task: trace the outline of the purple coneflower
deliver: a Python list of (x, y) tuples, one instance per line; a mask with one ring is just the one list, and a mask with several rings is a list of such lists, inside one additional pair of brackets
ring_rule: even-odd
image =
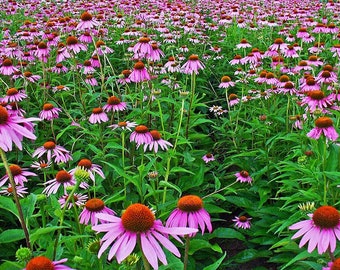
[(219, 88), (227, 88), (235, 86), (235, 83), (230, 80), (232, 79), (228, 76), (223, 76), (221, 79), (221, 83), (219, 84)]
[(107, 122), (109, 119), (107, 115), (103, 110), (102, 108), (98, 107), (99, 108), (94, 108), (92, 111), (92, 113), (89, 118), (89, 122), (93, 124), (98, 123)]
[(44, 256), (39, 256), (33, 258), (27, 263), (26, 268), (22, 269), (25, 270), (48, 270), (46, 269), (53, 270), (75, 270), (65, 265), (62, 264), (68, 260), (66, 259), (62, 259), (58, 261), (52, 261), (46, 257)]
[(251, 48), (252, 46), (247, 40), (243, 38), (244, 39), (241, 39), (240, 43), (236, 45), (236, 48), (239, 49), (243, 48), (243, 49), (247, 48)]
[(50, 162), (52, 158), (54, 158), (54, 162), (59, 163), (63, 162), (64, 163), (68, 162), (68, 161), (72, 160), (72, 158), (68, 150), (67, 151), (64, 147), (57, 145), (56, 144), (56, 143), (52, 141), (47, 141), (40, 147), (36, 149), (32, 155), (32, 157), (37, 157), (39, 158), (45, 154), (46, 154), (47, 158), (47, 161)]
[(307, 96), (306, 97), (302, 99), (301, 105), (303, 106), (305, 105), (309, 106), (305, 109), (308, 110), (312, 113), (316, 110), (319, 109), (323, 109), (328, 107), (332, 105), (334, 103), (333, 102), (330, 96), (325, 96), (324, 92), (320, 90), (313, 90), (315, 91), (311, 91), (307, 92)]
[(214, 154), (208, 153), (206, 154), (202, 157), (202, 158), (205, 163), (207, 163), (215, 160), (214, 156), (212, 155)]
[(239, 103), (240, 101), (240, 100), (236, 94), (232, 93), (233, 94), (230, 94), (228, 98), (229, 102), (229, 106), (231, 107)]
[(191, 74), (193, 73), (197, 74), (199, 73), (198, 70), (203, 69), (205, 68), (204, 64), (200, 61), (198, 56), (194, 54), (192, 54), (189, 58), (188, 60), (181, 68), (183, 72), (183, 73), (187, 74)]
[(30, 167), (35, 169), (38, 170), (43, 170), (50, 167), (52, 163), (50, 160), (50, 162), (46, 162), (43, 160), (39, 161), (37, 161), (33, 162), (31, 166)]
[[(17, 195), (23, 198), (25, 194), (29, 193), (26, 191), (27, 189), (26, 187), (19, 185), (16, 186), (16, 191)], [(8, 187), (2, 190), (0, 190), (0, 195), (12, 196), (13, 194), (13, 189), (11, 185), (9, 183)], [(1, 183), (0, 185), (1, 187)]]
[[(181, 197), (178, 201), (176, 209), (172, 211), (172, 212), (167, 220), (166, 225), (168, 227), (188, 227), (197, 229), (200, 228), (202, 235), (207, 227), (208, 232), (212, 232), (212, 227), (209, 213), (203, 208), (203, 202), (201, 198), (195, 195), (188, 195)], [(189, 235), (191, 237), (195, 236), (196, 232)]]
[(135, 131), (131, 133), (130, 138), (130, 142), (134, 141), (138, 146), (142, 145), (143, 144), (148, 144), (153, 141), (153, 138), (148, 128), (144, 125), (139, 125), (135, 127)]
[(68, 50), (74, 52), (72, 53), (77, 54), (81, 51), (86, 51), (87, 47), (85, 44), (83, 44), (79, 43), (77, 38), (73, 36), (68, 36), (66, 40), (66, 46)]
[[(77, 193), (74, 193), (73, 196), (73, 200), (71, 199), (68, 204), (68, 209), (70, 209), (74, 206), (83, 206), (87, 200), (89, 196)], [(58, 202), (60, 203), (61, 207), (62, 208), (66, 207), (66, 202), (69, 196), (70, 195), (64, 194), (63, 196), (59, 198)]]
[(9, 88), (6, 92), (6, 96), (1, 100), (4, 102), (8, 102), (6, 103), (13, 102), (19, 102), (26, 98), (27, 98), (27, 96), (24, 91), (25, 90), (20, 90), (20, 91), (16, 88)]
[(76, 183), (76, 181), (74, 177), (69, 173), (65, 170), (61, 170), (56, 174), (55, 178), (44, 183), (47, 185), (43, 191), (43, 193), (47, 194), (47, 196), (57, 193), (58, 190), (61, 185), (64, 187), (64, 192), (66, 192), (66, 188), (70, 186), (74, 186)]
[(99, 25), (99, 24), (100, 23), (93, 19), (93, 17), (89, 12), (85, 11), (86, 12), (83, 12), (80, 18), (81, 20), (76, 27), (76, 30), (84, 30), (91, 29)]
[(155, 220), (155, 215), (148, 207), (142, 204), (136, 203), (129, 206), (123, 213), (121, 218), (107, 214), (97, 214), (96, 217), (107, 223), (94, 226), (91, 228), (97, 232), (106, 232), (101, 241), (102, 243), (98, 255), (99, 258), (107, 248), (113, 243), (113, 244), (109, 252), (108, 259), (111, 260), (114, 255), (120, 264), (126, 257), (132, 253), (137, 243), (140, 242), (141, 251), (154, 269), (158, 270), (158, 259), (165, 265), (167, 265), (166, 256), (160, 245), (162, 245), (177, 257), (181, 256), (176, 246), (168, 239), (168, 235), (171, 235), (179, 241), (178, 234), (179, 236), (190, 234), (197, 232), (197, 229), (178, 227), (169, 228), (163, 226), (161, 220)]
[(137, 59), (146, 57), (146, 56), (151, 54), (152, 50), (152, 47), (150, 43), (149, 43), (151, 39), (148, 37), (141, 37), (136, 45), (134, 45), (133, 50), (134, 54), (135, 54), (134, 58)]
[(150, 54), (149, 54), (146, 56), (148, 60), (155, 61), (160, 61), (161, 57), (164, 57), (165, 54), (160, 50), (158, 44), (156, 43), (152, 43), (151, 46), (152, 48)]
[(338, 258), (333, 261), (329, 262), (327, 267), (323, 267), (322, 270), (339, 270), (340, 268), (340, 258)]
[(340, 240), (340, 215), (337, 209), (331, 206), (321, 206), (312, 213), (314, 214), (307, 214), (311, 219), (298, 222), (294, 224), (289, 227), (290, 230), (299, 230), (293, 235), (292, 239), (299, 238), (297, 237), (303, 236), (300, 242), (299, 246), (300, 248), (309, 242), (307, 251), (310, 253), (317, 247), (319, 255), (327, 251), (334, 252), (336, 245), (337, 239)]
[(39, 43), (35, 52), (34, 53), (37, 58), (41, 61), (43, 62), (47, 62), (49, 56), (50, 50), (45, 42), (39, 42)]
[(92, 74), (88, 74), (86, 77), (85, 82), (90, 85), (92, 86), (96, 86), (98, 85), (98, 81), (97, 81)]
[(94, 55), (103, 55), (115, 52), (113, 51), (114, 50), (105, 45), (104, 41), (100, 40), (98, 40), (95, 45), (96, 45), (96, 49), (93, 54)]
[(90, 60), (85, 60), (83, 64), (83, 74), (93, 74), (96, 70), (93, 68)]
[[(101, 168), (102, 168), (101, 166), (96, 164), (92, 163), (92, 161), (86, 158), (85, 158), (83, 159), (82, 159), (78, 162), (77, 167), (80, 167), (89, 173), (89, 176), (92, 181), (95, 181), (95, 174), (98, 174), (101, 178), (105, 179), (105, 176)], [(71, 170), (68, 172), (73, 175), (76, 172), (77, 168), (75, 168)]]
[(99, 220), (96, 216), (96, 214), (103, 213), (101, 214), (116, 215), (114, 211), (109, 208), (105, 206), (104, 202), (100, 199), (96, 198), (92, 198), (85, 203), (85, 207), (79, 216), (79, 221), (81, 224), (88, 225), (89, 223), (93, 226), (97, 225)]
[(31, 121), (36, 121), (41, 119), (35, 118), (24, 118), (17, 115), (9, 113), (6, 108), (0, 105), (0, 147), (5, 151), (12, 151), (12, 142), (22, 151), (22, 145), (21, 141), (22, 141), (24, 137), (34, 140), (37, 138), (31, 131), (32, 125)]
[(132, 72), (130, 71), (132, 70), (123, 70), (119, 76), (118, 80), (116, 81), (120, 84), (124, 84), (123, 85), (127, 83), (130, 83), (131, 81), (129, 77)]
[(137, 83), (151, 80), (151, 78), (143, 62), (139, 61), (135, 63), (134, 68), (132, 72), (129, 76), (129, 79), (133, 82)]
[[(21, 167), (15, 164), (13, 164), (9, 166), (11, 173), (16, 184), (17, 185), (23, 186), (24, 184), (24, 182), (28, 182), (28, 179), (25, 177), (32, 176), (37, 176), (36, 174), (28, 171), (28, 169), (21, 168)], [(3, 186), (9, 179), (7, 172), (0, 180), (0, 186)]]
[(45, 103), (43, 106), (43, 110), (39, 113), (39, 117), (40, 119), (50, 121), (59, 117), (59, 112), (61, 112), (61, 109), (54, 107), (54, 105), (50, 103)]
[[(152, 138), (151, 142), (145, 144), (144, 147), (144, 153), (148, 148), (151, 152), (153, 149), (155, 153), (157, 153), (159, 148), (159, 147), (163, 150), (168, 150), (168, 147), (172, 147), (172, 144), (167, 141), (166, 141), (161, 138), (161, 134), (156, 130), (153, 130), (149, 132), (151, 133)], [(137, 145), (137, 149), (139, 146), (140, 145)]]
[(248, 172), (248, 171), (243, 170), (239, 172), (235, 174), (233, 174), (237, 177), (236, 181), (238, 181), (242, 183), (248, 182), (246, 183), (252, 183), (253, 179), (250, 176)]
[(128, 121), (122, 121), (115, 124), (108, 126), (109, 127), (113, 129), (114, 130), (119, 128), (123, 130), (128, 129), (126, 130), (132, 131), (131, 128), (133, 128), (137, 126), (137, 123)]
[(235, 216), (235, 218), (231, 220), (234, 222), (235, 222), (235, 227), (245, 229), (249, 229), (251, 226), (251, 222), (249, 221), (253, 218), (246, 218), (248, 217), (241, 215), (243, 216), (238, 216), (240, 217)]
[(307, 136), (313, 139), (319, 139), (322, 133), (325, 137), (333, 141), (336, 141), (339, 135), (338, 134), (333, 126), (333, 122), (331, 118), (324, 116), (322, 116), (315, 120), (315, 125), (316, 127), (311, 130), (311, 131), (307, 133)]
[(0, 68), (0, 74), (9, 76), (13, 74), (14, 73), (19, 71), (19, 69), (15, 68), (11, 59), (7, 58), (2, 61), (2, 64)]
[(114, 111), (112, 112), (119, 111), (123, 111), (127, 109), (127, 106), (125, 102), (121, 102), (121, 101), (118, 97), (112, 96), (110, 96), (107, 101), (107, 104), (103, 106), (103, 110), (106, 112)]

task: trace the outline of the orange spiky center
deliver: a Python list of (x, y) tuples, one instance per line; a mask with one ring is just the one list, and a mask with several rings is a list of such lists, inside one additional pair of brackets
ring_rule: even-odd
[(330, 269), (331, 270), (340, 270), (340, 258), (338, 258), (334, 260), (332, 265)]
[(198, 55), (193, 55), (195, 54), (189, 56), (189, 60), (194, 61), (198, 61), (199, 59)]
[(203, 202), (201, 198), (195, 195), (187, 195), (180, 198), (177, 204), (177, 207), (181, 210), (185, 212), (194, 212), (198, 211), (203, 208)]
[(6, 91), (6, 95), (9, 96), (11, 96), (15, 95), (19, 93), (17, 89), (15, 88), (10, 88)]
[(89, 12), (85, 11), (86, 12), (82, 13), (81, 17), (80, 17), (82, 21), (91, 21), (92, 20), (92, 16)]
[(69, 36), (66, 40), (66, 44), (69, 45), (74, 45), (78, 43), (78, 39), (77, 38), (73, 36)]
[(134, 69), (141, 70), (145, 68), (145, 66), (143, 62), (139, 61), (136, 63), (135, 62)]
[(240, 172), (240, 174), (241, 176), (246, 178), (247, 176), (248, 178), (249, 174), (247, 171), (243, 170)]
[(93, 114), (99, 114), (103, 112), (102, 108), (98, 107), (99, 108), (94, 108), (92, 111)]
[(126, 230), (133, 232), (139, 233), (146, 232), (152, 228), (154, 224), (155, 218), (154, 213), (146, 206), (142, 204), (137, 203), (129, 206), (124, 212), (121, 218), (123, 226)]
[(118, 122), (118, 126), (121, 127), (126, 127), (127, 125), (128, 124), (124, 121), (120, 121), (122, 122)]
[(286, 75), (282, 75), (279, 79), (280, 82), (288, 82), (289, 81), (289, 77)]
[(315, 100), (322, 100), (325, 96), (323, 91), (319, 90), (312, 90), (314, 91), (309, 91), (308, 94), (309, 97)]
[(12, 66), (13, 64), (11, 59), (7, 58), (3, 61), (2, 65), (5, 66)]
[(15, 176), (20, 175), (22, 172), (22, 170), (20, 166), (13, 164), (14, 165), (10, 165), (10, 168), (9, 166), (12, 175)]
[(322, 228), (332, 228), (336, 227), (339, 223), (340, 215), (337, 209), (331, 206), (322, 206), (320, 207), (314, 211), (313, 216), (312, 218), (315, 224), (316, 225)]
[(143, 134), (148, 132), (150, 130), (144, 125), (139, 125), (135, 127), (135, 131), (138, 133), (139, 133)]
[(43, 110), (46, 111), (51, 110), (55, 107), (50, 103), (45, 103), (43, 106)]
[(104, 209), (105, 205), (103, 201), (102, 200), (97, 198), (93, 198), (93, 199), (88, 200), (85, 204), (86, 209), (91, 212), (98, 212)]
[(30, 260), (26, 266), (26, 270), (54, 270), (55, 268), (51, 260), (46, 257), (42, 256), (38, 256)]
[(56, 181), (60, 183), (64, 183), (69, 182), (72, 178), (71, 174), (70, 174), (66, 171), (64, 170), (59, 171), (56, 175)]
[(238, 218), (240, 222), (244, 223), (248, 221), (248, 218), (247, 217), (242, 215), (243, 216), (241, 216)]
[(47, 49), (47, 44), (44, 42), (39, 42), (38, 47), (40, 49)]
[(331, 118), (324, 116), (323, 117), (319, 117), (319, 118), (315, 120), (315, 123), (316, 127), (323, 128), (325, 128), (333, 126), (333, 122)]
[(56, 146), (56, 144), (52, 141), (48, 141), (44, 143), (43, 146), (44, 148), (50, 150), (55, 148)]
[(160, 140), (161, 139), (161, 135), (160, 132), (157, 131), (157, 130), (154, 130), (150, 131), (150, 132), (154, 140)]
[(232, 79), (228, 76), (224, 76), (221, 78), (221, 82), (230, 82), (231, 80)]
[(108, 98), (107, 103), (111, 105), (117, 105), (121, 103), (121, 100), (118, 98), (114, 96), (112, 96)]
[(79, 168), (80, 167), (84, 167), (86, 169), (90, 169), (92, 167), (92, 163), (89, 159), (83, 158), (85, 159), (81, 159), (78, 163)]
[(239, 97), (237, 95), (232, 93), (232, 94), (229, 95), (229, 100), (235, 100)]

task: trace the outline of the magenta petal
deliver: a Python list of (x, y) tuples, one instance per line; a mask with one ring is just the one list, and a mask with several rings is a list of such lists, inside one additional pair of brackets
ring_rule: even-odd
[(126, 257), (130, 255), (134, 249), (136, 245), (136, 241), (137, 237), (136, 233), (130, 232), (125, 232), (126, 236), (124, 239), (124, 240), (120, 246), (124, 248), (119, 248), (116, 253), (116, 256), (117, 260), (119, 263), (123, 261)]
[(158, 261), (156, 253), (153, 247), (147, 238), (146, 239), (145, 233), (141, 233), (140, 235), (141, 241), (141, 245), (142, 251), (145, 256), (152, 267), (157, 270), (158, 268)]

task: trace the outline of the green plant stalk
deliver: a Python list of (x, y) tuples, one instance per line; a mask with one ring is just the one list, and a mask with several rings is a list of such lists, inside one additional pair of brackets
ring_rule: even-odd
[(220, 189), (216, 190), (213, 192), (201, 198), (204, 199), (220, 192), (232, 186), (238, 182), (239, 181), (234, 181), (234, 182)]
[(142, 249), (140, 237), (139, 233), (137, 236), (137, 242), (142, 255), (143, 264), (144, 266), (144, 270), (151, 270), (150, 265)]
[(177, 132), (175, 141), (173, 149), (175, 150), (176, 148), (179, 136), (179, 134), (180, 132), (183, 119), (184, 109), (184, 99), (182, 99), (181, 109), (180, 112), (180, 116)]
[(323, 176), (324, 186), (323, 197), (323, 201), (324, 205), (327, 205), (327, 191), (328, 183), (327, 178), (324, 172), (326, 171), (326, 164), (327, 160), (326, 159), (327, 149), (327, 145), (326, 138), (324, 138), (324, 146), (322, 156), (322, 162)]
[[(171, 156), (169, 156), (167, 160), (166, 173), (164, 179), (164, 180), (167, 184), (169, 176), (170, 172), (170, 168)], [(167, 186), (164, 186), (163, 194), (163, 198), (162, 200), (163, 204), (164, 204), (166, 200)]]
[(9, 178), (10, 183), (13, 190), (13, 195), (16, 206), (18, 211), (19, 219), (20, 222), (25, 236), (26, 244), (29, 249), (31, 249), (31, 247), (28, 230), (26, 225), (24, 217), (21, 206), (20, 204), (18, 195), (16, 189), (16, 185), (12, 174), (8, 163), (6, 155), (3, 149), (1, 148), (0, 147), (0, 152), (1, 158), (2, 160), (8, 176)]
[[(122, 167), (124, 172), (125, 170), (125, 133), (124, 129), (121, 133), (121, 137), (122, 151), (121, 156), (122, 154)], [(126, 192), (127, 194), (126, 187), (126, 180), (125, 175), (123, 176), (124, 182), (124, 198), (126, 198)]]
[(196, 83), (196, 74), (197, 73), (193, 72), (191, 74), (191, 85), (190, 100), (188, 112), (187, 122), (186, 126), (186, 130), (185, 137), (188, 138), (189, 128), (190, 123), (191, 111), (193, 103), (195, 93)]
[(187, 270), (188, 264), (189, 251), (190, 243), (190, 239), (189, 235), (186, 235), (184, 236), (185, 240), (185, 246), (184, 261), (183, 260), (184, 265), (183, 270)]
[[(59, 225), (60, 227), (63, 225), (64, 218), (67, 207), (67, 206), (73, 197), (73, 196), (75, 192), (78, 188), (81, 182), (79, 178), (78, 180), (76, 177), (76, 183), (70, 194), (69, 194), (67, 199), (65, 203), (65, 207), (62, 209), (62, 213), (60, 218)], [(54, 261), (56, 257), (57, 248), (59, 240), (59, 239), (61, 232), (61, 228), (60, 229), (59, 227), (57, 234), (54, 245), (53, 258)]]
[(159, 99), (157, 99), (157, 102), (159, 110), (159, 114), (161, 122), (162, 130), (163, 136), (165, 132), (164, 124), (163, 115), (161, 105)]

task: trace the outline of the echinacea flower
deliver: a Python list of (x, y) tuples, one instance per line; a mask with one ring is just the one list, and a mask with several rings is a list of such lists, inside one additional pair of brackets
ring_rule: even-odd
[[(145, 144), (144, 147), (144, 152), (146, 152), (148, 148), (151, 152), (153, 149), (155, 153), (157, 153), (159, 148), (159, 146), (162, 150), (166, 150), (169, 148), (167, 147), (172, 147), (172, 144), (169, 142), (161, 138), (161, 134), (156, 130), (151, 130), (150, 133), (152, 137), (152, 138), (151, 142)], [(138, 147), (140, 145), (137, 145), (137, 149)]]
[(21, 141), (22, 141), (24, 137), (34, 140), (36, 139), (36, 136), (29, 130), (25, 124), (31, 124), (31, 121), (38, 121), (41, 119), (35, 118), (24, 118), (14, 114), (10, 114), (5, 107), (0, 105), (0, 148), (5, 151), (11, 151), (13, 142), (21, 151), (22, 149), (22, 145)]
[[(18, 196), (23, 198), (25, 194), (29, 193), (26, 190), (28, 189), (25, 187), (20, 185), (16, 185), (16, 192)], [(13, 196), (13, 189), (11, 185), (9, 183), (8, 187), (2, 190), (0, 190), (0, 195)]]
[[(83, 206), (87, 200), (89, 196), (78, 193), (74, 193), (73, 195), (73, 199), (70, 200), (68, 204), (68, 209), (70, 209), (74, 206)], [(68, 194), (64, 194), (63, 196), (59, 198), (58, 202), (60, 203), (61, 208), (67, 207), (66, 205), (66, 201), (67, 201), (69, 196)]]
[(333, 141), (337, 140), (337, 139), (339, 136), (334, 127), (333, 128), (333, 123), (332, 119), (326, 116), (322, 116), (315, 120), (315, 128), (313, 128), (309, 133), (308, 131), (307, 136), (313, 139), (317, 139), (316, 140), (320, 138), (321, 134), (324, 134), (325, 137)]
[(39, 113), (39, 117), (40, 119), (50, 121), (59, 117), (59, 112), (61, 112), (61, 109), (54, 107), (54, 105), (50, 103), (45, 103), (43, 106), (43, 110)]
[(148, 143), (152, 142), (153, 138), (148, 128), (144, 125), (139, 125), (135, 127), (135, 131), (131, 133), (130, 138), (130, 142), (134, 141), (138, 146), (142, 145), (143, 144), (150, 144)]
[(39, 256), (33, 258), (28, 262), (26, 266), (23, 270), (73, 270), (73, 268), (71, 268), (65, 265), (63, 265), (67, 260), (66, 258), (58, 261), (51, 261), (51, 260), (44, 256)]
[(215, 160), (214, 156), (212, 155), (214, 154), (208, 153), (202, 157), (203, 161), (206, 163), (210, 162)]
[(85, 11), (86, 12), (83, 12), (80, 18), (81, 20), (76, 27), (76, 30), (86, 30), (91, 29), (99, 25), (99, 24), (100, 23), (93, 19), (93, 17), (89, 12)]
[(158, 259), (165, 265), (167, 264), (166, 256), (161, 246), (162, 245), (177, 257), (181, 256), (176, 246), (168, 239), (168, 235), (171, 235), (179, 241), (178, 235), (182, 236), (198, 232), (197, 229), (178, 227), (169, 228), (163, 226), (161, 220), (156, 220), (153, 212), (146, 206), (142, 204), (136, 203), (129, 206), (123, 213), (121, 218), (113, 215), (105, 214), (98, 214), (95, 216), (106, 223), (94, 226), (91, 228), (97, 232), (106, 232), (101, 241), (101, 246), (97, 256), (100, 257), (107, 248), (112, 244), (113, 244), (109, 251), (108, 258), (110, 260), (115, 256), (119, 264), (132, 253), (137, 243), (140, 242), (141, 251), (154, 269), (158, 270)]
[(334, 252), (336, 245), (337, 239), (340, 240), (340, 215), (337, 209), (332, 206), (321, 206), (314, 211), (313, 214), (307, 214), (311, 219), (298, 222), (294, 224), (289, 227), (290, 230), (299, 230), (293, 235), (292, 239), (294, 239), (302, 236), (299, 246), (300, 248), (308, 242), (308, 247), (307, 249), (310, 254), (316, 247), (319, 254), (321, 254), (327, 251)]
[(43, 191), (43, 193), (47, 194), (49, 196), (52, 194), (58, 193), (57, 192), (60, 186), (62, 186), (64, 187), (64, 191), (66, 191), (66, 188), (70, 186), (74, 186), (76, 183), (75, 177), (65, 170), (61, 170), (56, 174), (55, 178), (44, 183), (47, 185)]
[(235, 86), (235, 83), (230, 80), (232, 79), (228, 76), (223, 76), (221, 79), (221, 83), (219, 84), (219, 88), (227, 88)]
[(237, 177), (236, 181), (238, 181), (242, 183), (248, 182), (246, 183), (252, 183), (253, 179), (252, 179), (247, 171), (243, 170), (235, 174), (236, 178)]
[[(98, 174), (101, 178), (105, 179), (105, 176), (101, 168), (102, 168), (101, 166), (96, 164), (92, 163), (92, 161), (86, 158), (82, 158), (78, 163), (77, 166), (83, 169), (89, 173), (89, 176), (92, 181), (95, 181), (95, 174)], [(71, 170), (68, 172), (73, 175), (76, 172), (77, 168), (75, 168)]]
[(79, 43), (77, 38), (73, 36), (68, 36), (66, 40), (66, 46), (68, 50), (74, 52), (72, 53), (77, 54), (81, 51), (86, 51), (87, 47), (85, 44)]
[(61, 163), (61, 162), (65, 163), (71, 160), (72, 160), (72, 158), (68, 150), (67, 151), (64, 147), (57, 145), (56, 144), (56, 143), (52, 141), (47, 141), (40, 147), (36, 149), (32, 155), (32, 157), (37, 157), (39, 158), (45, 154), (47, 158), (47, 162), (50, 162), (54, 157), (54, 162), (57, 163)]
[(29, 167), (34, 168), (37, 170), (42, 170), (46, 168), (49, 168), (51, 166), (52, 162), (50, 161), (51, 162), (46, 162), (43, 160), (39, 161), (37, 161), (33, 162), (31, 166)]
[(19, 69), (15, 68), (11, 59), (7, 58), (2, 61), (2, 64), (0, 68), (0, 74), (9, 76), (13, 74), (14, 73), (19, 71)]
[[(25, 177), (32, 176), (37, 176), (36, 174), (28, 171), (28, 169), (22, 168), (19, 166), (15, 164), (13, 164), (9, 166), (10, 171), (16, 184), (16, 185), (20, 185), (23, 186), (24, 184), (24, 182), (28, 182), (28, 179)], [(0, 186), (4, 185), (9, 179), (9, 177), (7, 173), (0, 179)]]
[(205, 66), (204, 65), (199, 59), (198, 55), (192, 54), (189, 58), (188, 60), (181, 68), (184, 74), (190, 74), (195, 73), (196, 75), (200, 72), (198, 72), (200, 69), (204, 69)]
[(121, 101), (118, 97), (112, 96), (110, 96), (107, 101), (107, 104), (103, 106), (103, 110), (106, 112), (114, 111), (112, 112), (119, 111), (123, 111), (127, 109), (127, 106), (125, 102), (121, 102)]
[(96, 214), (101, 213), (112, 215), (116, 215), (116, 213), (111, 209), (105, 206), (104, 202), (101, 199), (97, 198), (92, 198), (85, 203), (85, 206), (82, 212), (80, 213), (79, 218), (79, 222), (82, 224), (88, 225), (89, 223), (93, 226), (97, 225), (99, 220)]
[(19, 102), (26, 98), (27, 98), (27, 96), (24, 91), (25, 90), (19, 90), (16, 88), (9, 88), (6, 92), (6, 96), (2, 99), (4, 103), (5, 102), (9, 103), (12, 102)]
[(235, 218), (231, 220), (234, 222), (235, 222), (235, 227), (245, 229), (249, 229), (251, 226), (251, 222), (249, 221), (253, 218), (246, 218), (248, 217), (241, 215), (243, 216), (238, 216), (240, 217), (235, 216)]
[(89, 118), (89, 122), (93, 124), (98, 123), (107, 122), (109, 119), (107, 115), (103, 110), (102, 108), (98, 107), (99, 108), (94, 108), (92, 111), (92, 113)]
[(339, 270), (340, 268), (340, 258), (337, 258), (333, 261), (329, 262), (327, 267), (323, 267), (322, 270)]
[(135, 63), (134, 68), (130, 75), (129, 74), (129, 79), (133, 82), (137, 83), (151, 80), (151, 78), (143, 62), (141, 61), (139, 61)]
[[(166, 225), (168, 227), (187, 227), (191, 228), (200, 229), (203, 235), (206, 228), (210, 232), (212, 232), (212, 226), (210, 216), (208, 212), (203, 208), (203, 202), (201, 198), (195, 195), (188, 195), (181, 197), (178, 201), (176, 209), (172, 211), (172, 212), (167, 220)], [(196, 233), (188, 235), (191, 237), (195, 236)]]
[(137, 126), (137, 123), (128, 121), (122, 121), (115, 124), (108, 126), (109, 127), (113, 129), (114, 130), (119, 128), (123, 130), (128, 129), (126, 130), (132, 131), (131, 128), (133, 128)]

